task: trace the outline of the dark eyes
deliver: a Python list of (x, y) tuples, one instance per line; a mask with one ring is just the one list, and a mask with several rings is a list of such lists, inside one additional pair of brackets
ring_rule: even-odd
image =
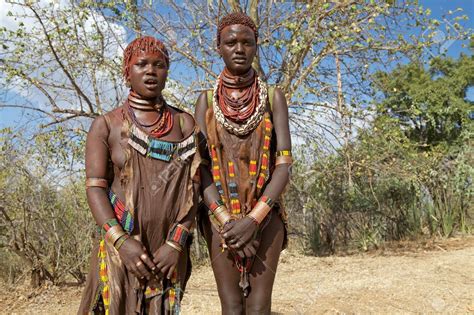
[[(241, 43), (246, 46), (251, 46), (255, 44), (252, 41), (246, 40)], [(237, 41), (227, 41), (226, 43), (225, 41), (225, 45), (229, 46), (233, 46), (237, 44)]]
[[(153, 67), (162, 68), (166, 67), (164, 63), (160, 61), (161, 62), (157, 62), (153, 63)], [(136, 63), (136, 66), (140, 67), (144, 67), (148, 65), (149, 64), (145, 61), (140, 61)]]

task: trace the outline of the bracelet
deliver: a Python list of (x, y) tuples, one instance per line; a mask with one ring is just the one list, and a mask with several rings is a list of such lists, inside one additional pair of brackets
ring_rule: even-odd
[(171, 241), (166, 241), (166, 244), (173, 248), (179, 252), (180, 252), (181, 254), (182, 250), (181, 246), (180, 246), (176, 244)]
[(86, 189), (90, 187), (95, 187), (108, 188), (108, 182), (106, 179), (102, 178), (86, 178)]
[(122, 236), (125, 234), (127, 234), (125, 233), (120, 225), (115, 225), (108, 230), (105, 236), (105, 240), (111, 245), (114, 246), (115, 242)]
[(289, 156), (291, 157), (292, 155), (291, 150), (279, 150), (281, 151), (277, 151), (276, 154), (277, 158), (279, 156)]
[(107, 220), (102, 226), (102, 228), (105, 233), (107, 233), (110, 228), (119, 224), (118, 220), (115, 218), (114, 218)]
[(270, 198), (266, 196), (262, 196), (257, 203), (250, 213), (247, 216), (251, 217), (254, 220), (259, 224), (262, 222), (273, 206), (274, 205), (274, 201)]
[(177, 223), (172, 226), (172, 227), (168, 235), (168, 236), (167, 240), (173, 242), (177, 244), (182, 248), (186, 247), (186, 242), (190, 232), (188, 228), (187, 229), (184, 225)]
[(281, 151), (277, 151), (276, 154), (275, 166), (277, 166), (281, 164), (292, 164), (293, 162), (293, 160), (291, 150), (279, 150)]
[(117, 251), (119, 250), (121, 246), (125, 243), (125, 241), (129, 239), (130, 237), (129, 235), (125, 233), (126, 234), (124, 234), (115, 242), (114, 246)]
[(220, 199), (213, 202), (209, 205), (209, 208), (214, 215), (218, 222), (222, 225), (223, 225), (231, 220), (231, 216), (224, 204), (222, 200), (221, 201)]

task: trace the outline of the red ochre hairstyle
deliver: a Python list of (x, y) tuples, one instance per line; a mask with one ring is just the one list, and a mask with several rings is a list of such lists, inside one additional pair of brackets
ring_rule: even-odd
[(153, 37), (149, 36), (145, 36), (143, 37), (137, 38), (128, 45), (124, 51), (123, 66), (123, 76), (126, 80), (129, 74), (130, 64), (132, 57), (137, 55), (141, 52), (150, 53), (155, 53), (163, 55), (167, 66), (169, 69), (169, 57), (168, 52), (164, 44), (159, 40)]
[(237, 12), (236, 13), (232, 13), (225, 16), (221, 19), (218, 26), (217, 35), (217, 45), (219, 48), (220, 44), (220, 36), (223, 29), (227, 26), (238, 24), (244, 25), (247, 26), (252, 29), (255, 35), (255, 39), (257, 43), (258, 35), (258, 31), (256, 26), (254, 22), (250, 17), (243, 13)]

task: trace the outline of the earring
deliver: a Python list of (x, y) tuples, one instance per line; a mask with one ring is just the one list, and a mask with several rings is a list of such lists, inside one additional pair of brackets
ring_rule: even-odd
[(125, 84), (127, 88), (130, 88), (131, 86), (130, 82), (128, 81), (127, 80)]

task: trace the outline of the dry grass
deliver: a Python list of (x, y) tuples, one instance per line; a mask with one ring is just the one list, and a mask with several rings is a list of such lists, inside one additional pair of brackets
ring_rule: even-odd
[[(273, 294), (273, 312), (287, 314), (360, 313), (474, 313), (474, 236), (440, 241), (428, 241), (424, 243), (393, 243), (381, 250), (364, 254), (341, 257), (335, 256), (322, 258), (305, 256), (286, 251), (282, 254)], [(12, 314), (75, 314), (78, 306), (81, 292), (81, 287), (45, 287), (30, 293), (25, 287), (9, 288), (4, 286), (0, 296), (0, 302), (5, 313)], [(212, 272), (209, 266), (201, 266), (194, 269), (183, 303), (183, 314), (220, 314), (220, 306)]]

